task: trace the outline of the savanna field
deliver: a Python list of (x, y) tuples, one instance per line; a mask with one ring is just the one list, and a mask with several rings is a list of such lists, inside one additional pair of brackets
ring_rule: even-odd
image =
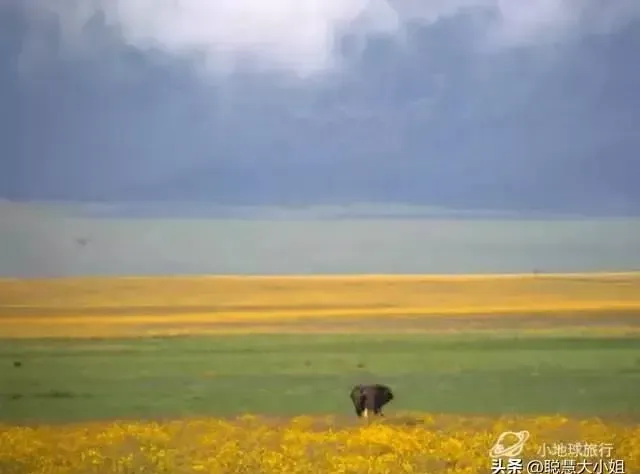
[[(482, 473), (487, 472), (632, 473), (640, 471), (640, 274), (576, 274), (454, 277), (401, 276), (351, 277), (203, 277), (30, 280), (0, 280), (0, 474), (47, 473)], [(369, 421), (357, 419), (348, 396), (352, 385), (367, 382), (382, 382), (393, 388), (396, 398), (384, 409), (386, 417)], [(522, 452), (497, 458), (492, 470), (491, 448), (504, 431), (528, 432)], [(508, 435), (501, 444), (512, 445), (516, 435)]]

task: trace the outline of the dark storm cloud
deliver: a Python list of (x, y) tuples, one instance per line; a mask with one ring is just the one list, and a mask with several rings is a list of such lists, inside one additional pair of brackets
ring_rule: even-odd
[(1, 137), (0, 194), (15, 199), (194, 200), (255, 204), (396, 201), (460, 207), (573, 210), (607, 213), (640, 211), (639, 165), (640, 65), (636, 58), (640, 42), (638, 2), (483, 0), (436, 2), (309, 1), (279, 0), (268, 4), (254, 0), (153, 2), (149, 0), (108, 1), (10, 0), (2, 9), (0, 61)]

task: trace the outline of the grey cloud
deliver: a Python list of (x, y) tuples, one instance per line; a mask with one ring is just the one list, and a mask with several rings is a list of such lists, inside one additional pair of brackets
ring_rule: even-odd
[[(217, 51), (223, 39), (176, 42), (177, 35), (138, 37), (134, 46), (121, 45), (122, 22), (88, 16), (84, 11), (68, 16), (80, 3), (47, 0), (54, 14), (41, 9), (37, 18), (32, 15), (46, 0), (28, 0), (30, 19), (2, 17), (0, 67), (1, 128), (0, 195), (16, 199), (201, 200), (206, 202), (256, 204), (395, 201), (463, 208), (526, 209), (602, 213), (637, 213), (640, 208), (638, 149), (640, 64), (635, 60), (640, 42), (640, 23), (631, 24), (638, 9), (632, 3), (585, 0), (579, 15), (568, 24), (563, 15), (574, 2), (527, 2), (516, 0), (499, 17), (497, 1), (403, 2), (359, 3), (342, 18), (337, 6), (323, 25), (351, 24), (334, 58), (323, 43), (298, 43), (321, 59), (310, 70), (302, 55), (288, 55), (286, 39), (294, 41), (300, 30), (280, 27), (281, 43), (258, 40), (236, 44), (239, 56), (263, 54), (261, 74), (227, 70), (227, 80), (204, 81), (192, 72), (194, 49)], [(19, 79), (14, 72), (18, 51), (43, 64)], [(49, 25), (52, 39), (25, 50), (24, 37), (33, 41), (35, 20), (39, 26)], [(85, 25), (60, 36), (51, 21), (62, 16), (68, 24)], [(321, 73), (333, 67), (340, 71), (328, 82)], [(393, 8), (392, 22), (376, 21)], [(170, 50), (163, 51), (168, 37), (173, 42)], [(19, 11), (23, 0), (11, 0)], [(297, 74), (281, 75), (283, 69)]]
[[(23, 0), (30, 18), (31, 28), (23, 53), (23, 64), (32, 65), (56, 50), (58, 54), (87, 54), (106, 41), (90, 27), (92, 22), (103, 22), (121, 42), (144, 51), (159, 50), (174, 56), (189, 58), (203, 72), (225, 74), (246, 67), (261, 70), (283, 70), (304, 78), (342, 69), (337, 39), (345, 31), (360, 38), (358, 49), (362, 49), (362, 37), (371, 34), (385, 34), (400, 42), (406, 39), (406, 22), (433, 24), (439, 20), (462, 14), (472, 15), (476, 20), (477, 44), (490, 51), (499, 48), (552, 42), (564, 37), (589, 32), (603, 32), (618, 28), (640, 15), (640, 4), (634, 0), (603, 2), (599, 0), (463, 0), (418, 1), (414, 0), (204, 0)], [(45, 33), (51, 29), (53, 23), (59, 27), (58, 42), (53, 42)]]

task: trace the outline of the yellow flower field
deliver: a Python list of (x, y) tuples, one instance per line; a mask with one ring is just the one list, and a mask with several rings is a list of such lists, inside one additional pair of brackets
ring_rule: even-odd
[[(59, 337), (125, 337), (157, 335), (264, 332), (324, 332), (334, 330), (362, 330), (361, 318), (394, 319), (411, 318), (413, 322), (446, 318), (453, 321), (476, 315), (496, 316), (495, 320), (531, 313), (553, 325), (561, 318), (603, 314), (610, 318), (613, 313), (637, 314), (640, 309), (640, 273), (594, 273), (590, 274), (466, 275), (449, 276), (443, 275), (264, 276), (238, 276), (112, 277), (43, 279), (0, 279), (0, 331), (5, 337), (18, 338)], [(412, 322), (410, 330), (417, 330)]]
[[(491, 472), (490, 449), (502, 432), (527, 430), (530, 434), (521, 457), (527, 460), (555, 459), (560, 473), (579, 473), (581, 468), (571, 470), (570, 465), (586, 466), (582, 473), (640, 472), (640, 427), (622, 422), (606, 422), (598, 419), (570, 420), (563, 417), (471, 418), (449, 416), (403, 415), (369, 423), (331, 418), (300, 417), (286, 420), (247, 416), (236, 419), (191, 419), (160, 422), (124, 421), (73, 425), (22, 427), (3, 426), (0, 436), (0, 471), (4, 474), (45, 473), (244, 473), (249, 474), (274, 473), (316, 473), (320, 474), (359, 473), (475, 473)], [(617, 470), (597, 470), (599, 458)], [(584, 447), (572, 452), (561, 447)]]
[(113, 310), (125, 308), (136, 310), (136, 314), (152, 316), (161, 308), (173, 308), (198, 313), (204, 309), (218, 317), (239, 317), (252, 320), (265, 318), (323, 314), (392, 314), (412, 309), (420, 314), (465, 313), (480, 311), (545, 310), (613, 308), (640, 308), (640, 273), (624, 273), (473, 275), (362, 275), (326, 276), (311, 275), (299, 276), (183, 276), (20, 279), (0, 279), (0, 305), (9, 317), (11, 310), (35, 312), (45, 309), (61, 316), (78, 314), (113, 315)]

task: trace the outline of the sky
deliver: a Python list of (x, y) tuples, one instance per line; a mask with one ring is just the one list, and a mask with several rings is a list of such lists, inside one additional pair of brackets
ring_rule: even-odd
[(634, 0), (252, 0), (4, 0), (0, 2), (0, 184), (0, 198), (18, 200), (141, 202), (198, 201), (223, 205), (330, 205), (354, 203), (395, 203), (469, 209), (563, 212), (605, 215), (640, 214), (640, 59), (640, 2)]

